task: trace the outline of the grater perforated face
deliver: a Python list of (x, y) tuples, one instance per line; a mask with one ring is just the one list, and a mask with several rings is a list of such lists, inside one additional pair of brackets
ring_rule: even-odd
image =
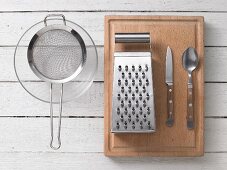
[(154, 111), (153, 90), (152, 71), (151, 62), (151, 52), (115, 52), (114, 55), (114, 71), (113, 84), (112, 117), (112, 132), (116, 133), (119, 132), (142, 133), (155, 131), (155, 120)]

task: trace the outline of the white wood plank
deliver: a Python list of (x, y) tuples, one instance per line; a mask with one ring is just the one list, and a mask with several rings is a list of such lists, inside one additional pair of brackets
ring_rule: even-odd
[[(104, 35), (103, 31), (104, 29), (104, 16), (107, 15), (167, 15), (173, 15), (200, 16), (204, 16), (206, 24), (205, 27), (205, 46), (226, 46), (227, 42), (227, 26), (226, 28), (227, 13), (218, 13), (186, 12), (98, 12), (94, 13), (80, 12), (68, 12), (63, 14), (65, 14), (66, 18), (77, 23), (86, 29), (91, 36), (94, 40), (97, 45), (103, 45)], [(0, 13), (1, 26), (0, 37), (0, 46), (10, 45), (15, 46), (20, 37), (30, 26), (37, 22), (42, 20), (49, 13), (43, 12), (41, 13), (38, 12), (34, 13)], [(30, 40), (28, 39), (23, 43), (25, 44)]]
[(208, 116), (227, 116), (227, 84), (225, 83), (215, 84), (211, 83), (210, 85), (209, 83), (205, 85), (205, 115)]
[[(0, 107), (0, 116), (49, 116), (49, 104), (41, 102), (31, 96), (23, 89), (19, 83), (0, 83), (0, 94), (1, 98)], [(82, 96), (74, 101), (67, 103), (63, 104), (63, 116), (103, 116), (104, 111), (103, 90), (103, 83), (94, 83), (87, 93)], [(205, 116), (227, 116), (227, 85), (220, 83), (207, 83), (205, 87)]]
[(54, 11), (58, 10), (63, 11), (61, 10), (68, 11), (125, 11), (226, 11), (225, 7), (227, 4), (225, 0), (220, 0), (212, 1), (202, 0), (186, 0), (182, 1), (174, 0), (163, 0), (165, 1), (158, 0), (154, 1), (144, 0), (136, 1), (138, 0), (120, 0), (116, 1), (106, 0), (86, 1), (74, 0), (67, 0), (66, 4), (64, 0), (55, 0), (51, 1), (41, 0), (35, 0), (31, 1), (27, 0), (19, 0), (21, 1), (13, 0), (8, 1), (6, 0), (1, 1), (0, 11)]
[[(49, 118), (0, 118), (0, 133), (2, 137), (0, 139), (0, 152), (66, 152), (103, 152), (103, 143), (104, 137), (103, 135), (104, 131), (103, 118), (63, 118), (62, 121), (62, 134), (61, 132), (62, 145), (61, 149), (57, 151), (53, 151), (49, 146), (50, 135)], [(227, 119), (215, 119), (207, 118), (205, 122), (205, 152), (227, 152), (227, 133), (225, 129), (227, 128)]]
[[(206, 47), (205, 50), (205, 81), (220, 82), (226, 82), (227, 80), (227, 48), (225, 47)], [(17, 81), (13, 67), (13, 57), (15, 48), (13, 47), (0, 47), (0, 67), (2, 70), (0, 73), (0, 81)], [(104, 51), (103, 46), (97, 48), (98, 52), (99, 61), (98, 70), (95, 79), (95, 81), (103, 81), (104, 79), (103, 74), (104, 76)], [(21, 67), (21, 68), (25, 69), (20, 71), (26, 74), (26, 80), (32, 80), (37, 79), (33, 76), (31, 76), (27, 73), (30, 71), (30, 68), (25, 67)], [(23, 52), (24, 53), (26, 53), (27, 48), (25, 46)], [(26, 62), (21, 61), (20, 65), (22, 65)]]
[[(49, 104), (40, 101), (28, 94), (22, 87), (19, 83), (0, 83), (0, 94), (1, 98), (0, 107), (0, 116), (49, 116)], [(63, 104), (63, 116), (103, 116), (103, 83), (94, 83), (90, 89), (82, 96), (74, 101)], [(58, 111), (58, 105), (56, 105), (54, 111), (57, 115)], [(38, 86), (36, 82), (34, 86), (35, 87), (39, 88), (39, 84)], [(48, 97), (48, 92), (46, 93), (47, 97)]]
[(218, 154), (211, 153), (207, 154), (206, 153), (204, 157), (184, 158), (175, 157), (171, 158), (154, 158), (150, 157), (120, 158), (112, 158), (106, 157), (101, 153), (60, 153), (62, 154), (54, 153), (26, 153), (0, 153), (1, 160), (0, 164), (1, 170), (19, 170), (23, 169), (36, 170), (44, 169), (42, 170), (48, 170), (52, 169), (57, 170), (69, 170), (73, 169), (86, 170), (123, 170), (127, 169), (134, 170), (141, 170), (139, 169), (148, 170), (165, 170), (163, 169), (174, 170), (212, 170), (216, 169), (219, 170), (226, 170), (227, 162), (227, 153), (216, 153)]
[(209, 47), (211, 48), (206, 47), (208, 48), (205, 48), (205, 81), (218, 82), (226, 82), (227, 80), (227, 48)]

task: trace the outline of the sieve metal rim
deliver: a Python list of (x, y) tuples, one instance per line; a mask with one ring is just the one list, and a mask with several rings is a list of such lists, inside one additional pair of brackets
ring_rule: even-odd
[[(28, 32), (38, 25), (42, 24), (43, 23), (43, 19), (42, 21), (37, 22), (29, 27), (21, 36), (18, 41), (15, 48), (13, 58), (13, 65), (15, 74), (18, 81), (24, 90), (30, 95), (36, 99), (40, 101), (45, 103), (49, 103), (50, 102), (46, 100), (40, 97), (39, 97), (32, 92), (28, 89), (27, 88), (23, 83), (27, 81), (23, 81), (21, 77), (18, 73), (17, 66), (16, 58), (18, 57), (18, 48), (23, 47), (20, 44), (25, 36), (26, 34), (27, 36)], [(96, 68), (95, 66), (95, 71), (93, 72), (91, 77), (92, 77), (88, 86), (84, 89), (82, 93), (81, 93), (73, 99), (68, 100), (64, 100), (63, 104), (71, 101), (79, 97), (91, 87), (93, 80), (94, 82), (94, 77), (98, 69), (98, 54), (96, 46), (94, 42), (94, 41), (89, 33), (82, 27), (78, 24), (69, 20), (66, 19), (65, 21), (68, 23), (72, 24), (76, 26), (82, 30), (89, 38), (89, 39), (92, 43), (93, 47), (95, 51), (95, 57), (97, 61)], [(58, 19), (56, 18), (54, 19), (48, 19), (46, 20), (53, 21), (59, 21), (62, 19)], [(52, 103), (56, 104), (59, 102), (54, 102)]]
[[(27, 52), (27, 57), (29, 65), (34, 74), (42, 80), (53, 83), (64, 83), (68, 82), (72, 80), (82, 71), (84, 64), (86, 61), (86, 49), (85, 44), (82, 38), (75, 30), (68, 26), (64, 25), (61, 25), (56, 24), (52, 25), (46, 26), (38, 31), (32, 38), (29, 44)], [(40, 72), (36, 67), (34, 63), (33, 54), (33, 49), (36, 42), (37, 40), (38, 42), (39, 38), (47, 32), (49, 31), (53, 31), (54, 30), (61, 30), (65, 31), (69, 33), (77, 39), (81, 47), (82, 51), (82, 61), (79, 66), (73, 74), (66, 78), (62, 79), (52, 79), (47, 77)]]

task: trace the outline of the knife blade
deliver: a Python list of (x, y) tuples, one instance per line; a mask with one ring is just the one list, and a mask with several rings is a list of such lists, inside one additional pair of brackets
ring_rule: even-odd
[(166, 76), (167, 92), (167, 116), (166, 125), (169, 127), (173, 126), (174, 122), (174, 118), (173, 99), (173, 60), (172, 51), (170, 47), (168, 45), (166, 55)]

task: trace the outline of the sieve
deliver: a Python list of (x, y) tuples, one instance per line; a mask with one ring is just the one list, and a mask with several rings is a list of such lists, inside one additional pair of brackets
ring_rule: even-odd
[[(27, 53), (28, 61), (30, 67), (36, 76), (45, 81), (50, 83), (50, 108), (51, 130), (51, 138), (50, 147), (54, 149), (60, 148), (61, 144), (60, 134), (61, 126), (62, 109), (63, 91), (63, 83), (69, 82), (77, 76), (81, 71), (86, 60), (86, 49), (83, 40), (79, 34), (74, 30), (66, 25), (65, 18), (63, 15), (59, 15), (63, 18), (64, 25), (47, 25), (47, 18), (51, 16), (49, 15), (44, 18), (45, 27), (38, 31), (32, 38), (29, 44)], [(58, 146), (53, 146), (53, 110), (52, 95), (53, 83), (61, 83), (61, 87), (59, 103), (59, 112), (58, 135)]]
[[(44, 23), (44, 27), (38, 29), (35, 27), (41, 24), (41, 22), (34, 25), (26, 31), (19, 41), (16, 48), (14, 56), (14, 66), (17, 77), (19, 81), (26, 91), (34, 97), (50, 104), (50, 126), (51, 134), (50, 147), (53, 149), (59, 149), (61, 146), (61, 122), (64, 99), (64, 93), (65, 89), (69, 97), (65, 100), (69, 101), (73, 96), (78, 97), (90, 87), (97, 69), (97, 52), (94, 44), (91, 38), (86, 31), (76, 24), (66, 20), (64, 15), (60, 14), (51, 14), (46, 16), (42, 23)], [(22, 67), (18, 61), (23, 59), (19, 57), (20, 43), (23, 42), (23, 37), (30, 35), (31, 30), (36, 30), (29, 42), (27, 50), (27, 62), (31, 71), (36, 77), (49, 86), (49, 99), (47, 102), (46, 98), (41, 98), (33, 91), (37, 87), (30, 88), (23, 80), (28, 78), (19, 72)], [(57, 145), (52, 144), (54, 140), (53, 113), (53, 104), (59, 104), (57, 136)], [(48, 24), (50, 21), (55, 20), (60, 21), (56, 17), (60, 17), (63, 24)], [(76, 30), (66, 24), (68, 23), (75, 26)], [(52, 98), (58, 96), (58, 101)], [(46, 91), (43, 86), (39, 88)], [(54, 19), (49, 19), (51, 16), (56, 18)], [(54, 88), (57, 84), (59, 88)], [(86, 47), (85, 41), (88, 43)], [(56, 95), (56, 92), (61, 94)], [(69, 88), (73, 89), (71, 92)]]

